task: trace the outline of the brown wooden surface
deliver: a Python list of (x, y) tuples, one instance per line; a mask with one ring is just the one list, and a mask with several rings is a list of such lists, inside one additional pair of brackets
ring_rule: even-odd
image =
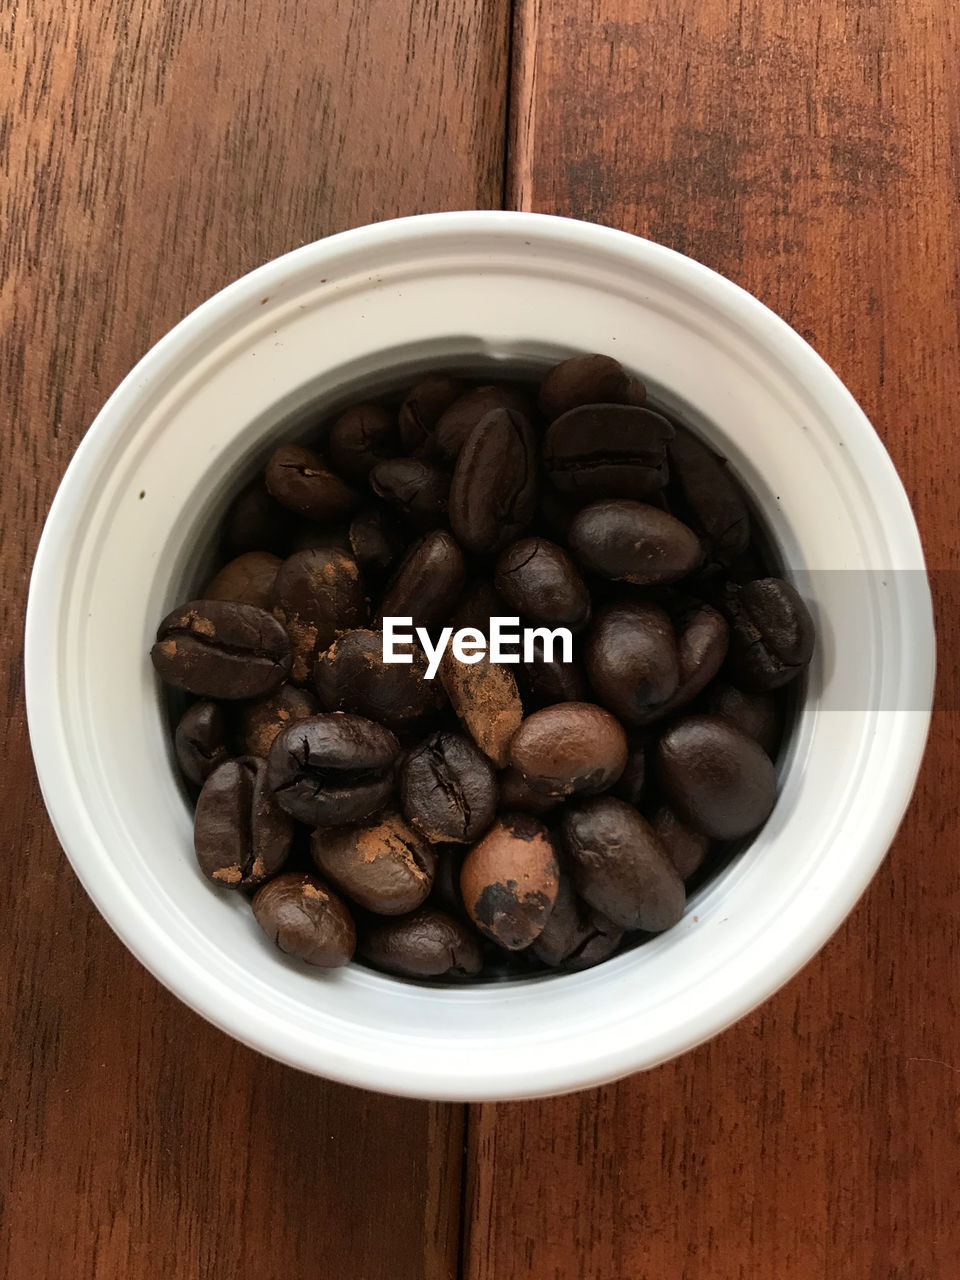
[(345, 0), (335, 4), (301, 0), (27, 0), (18, 5), (0, 0), (0, 217), (0, 400), (3, 406), (0, 507), (0, 661), (7, 713), (2, 774), (5, 887), (0, 899), (0, 1191), (3, 1213), (0, 1274), (6, 1280), (226, 1280), (333, 1277), (339, 1280), (441, 1280), (456, 1272), (463, 1109), (400, 1102), (341, 1088), (289, 1071), (238, 1046), (185, 1009), (134, 962), (102, 922), (74, 879), (45, 820), (30, 761), (22, 702), (21, 635), (24, 590), (42, 517), (74, 447), (108, 392), (146, 348), (201, 299), (261, 261), (323, 234), (380, 217), (438, 209), (501, 204), (508, 20), (505, 0)]

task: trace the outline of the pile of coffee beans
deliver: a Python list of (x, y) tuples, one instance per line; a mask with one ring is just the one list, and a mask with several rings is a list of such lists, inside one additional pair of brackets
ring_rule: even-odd
[[(587, 968), (679, 921), (689, 881), (704, 878), (767, 819), (777, 798), (773, 762), (784, 724), (786, 689), (810, 661), (815, 637), (810, 615), (792, 585), (772, 573), (744, 495), (722, 460), (682, 425), (646, 406), (644, 385), (608, 356), (582, 354), (551, 368), (540, 384), (475, 385), (439, 372), (425, 377), (398, 400), (355, 404), (306, 443), (283, 443), (232, 505), (223, 524), (223, 566), (200, 593), (161, 621), (151, 658), (161, 679), (192, 698), (175, 725), (175, 756), (195, 798), (195, 849), (200, 869), (215, 885), (249, 895), (257, 923), (283, 951), (317, 967), (339, 967), (355, 957), (385, 972), (417, 979), (478, 979)], [(518, 661), (494, 660), (492, 619), (517, 619), (531, 643), (517, 646)], [(399, 645), (406, 662), (385, 661), (384, 637), (401, 617), (418, 640)], [(570, 660), (546, 636), (560, 627), (572, 636)]]

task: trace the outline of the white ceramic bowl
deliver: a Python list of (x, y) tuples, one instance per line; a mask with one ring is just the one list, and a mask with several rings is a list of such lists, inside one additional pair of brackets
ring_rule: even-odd
[[(365, 226), (305, 247), (256, 270), (198, 308), (150, 351), (111, 397), (77, 450), (51, 509), (33, 571), (26, 631), (26, 677), (30, 731), (44, 797), (61, 842), (89, 894), (129, 949), (182, 1000), (238, 1039), (297, 1067), (363, 1087), (430, 1098), (487, 1099), (542, 1095), (591, 1085), (655, 1065), (701, 1042), (756, 1006), (812, 957), (851, 909), (889, 847), (914, 785), (928, 726), (935, 663), (931, 609), (917, 529), (892, 464), (862, 412), (834, 374), (787, 325), (734, 284), (666, 248), (599, 226), (534, 215), (468, 211)], [(820, 635), (800, 714), (780, 767), (780, 794), (773, 816), (744, 854), (692, 898), (682, 923), (652, 942), (585, 973), (470, 988), (425, 989), (353, 966), (329, 975), (286, 960), (261, 934), (245, 901), (213, 889), (195, 868), (188, 806), (175, 777), (161, 699), (147, 655), (158, 620), (202, 578), (213, 531), (229, 496), (308, 404), (335, 407), (376, 386), (398, 386), (429, 367), (493, 370), (508, 362), (537, 369), (581, 349), (615, 354), (727, 456), (766, 519), (789, 573), (816, 613)]]

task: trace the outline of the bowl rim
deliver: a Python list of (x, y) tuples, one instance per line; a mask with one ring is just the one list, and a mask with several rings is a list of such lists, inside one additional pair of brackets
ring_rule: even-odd
[(540, 1096), (591, 1086), (664, 1061), (707, 1040), (759, 1005), (810, 961), (850, 912), (890, 847), (912, 794), (930, 726), (935, 665), (935, 643), (929, 589), (924, 571), (925, 599), (909, 627), (918, 665), (929, 674), (928, 687), (916, 710), (896, 714), (900, 786), (886, 793), (858, 858), (850, 860), (842, 887), (810, 925), (802, 946), (784, 947), (763, 972), (733, 991), (692, 1034), (690, 1030), (653, 1057), (636, 1047), (528, 1072), (448, 1080), (428, 1073), (397, 1075), (394, 1063), (352, 1060), (342, 1051), (298, 1055), (264, 1018), (259, 1025), (242, 1024), (163, 942), (163, 932), (143, 930), (129, 916), (126, 895), (101, 872), (84, 847), (89, 821), (80, 796), (58, 785), (63, 766), (63, 740), (45, 694), (54, 682), (54, 649), (50, 638), (57, 630), (63, 548), (89, 484), (129, 425), (129, 414), (137, 399), (234, 308), (277, 290), (284, 281), (339, 257), (430, 233), (539, 235), (590, 250), (614, 250), (678, 279), (682, 284), (763, 326), (765, 341), (804, 366), (830, 393), (871, 466), (871, 483), (881, 487), (889, 523), (896, 528), (899, 567), (925, 571), (916, 521), (891, 459), (856, 401), (827, 363), (784, 321), (752, 295), (709, 268), (662, 245), (611, 227), (547, 215), (493, 209), (417, 215), (347, 230), (300, 247), (252, 270), (199, 305), (152, 346), (112, 393), (81, 440), (54, 497), (37, 550), (30, 582), (24, 637), (25, 689), (30, 738), (44, 801), (60, 842), (82, 884), (115, 933), (150, 972), (194, 1010), (234, 1037), (274, 1058), (346, 1083), (414, 1097), (454, 1100), (479, 1100)]

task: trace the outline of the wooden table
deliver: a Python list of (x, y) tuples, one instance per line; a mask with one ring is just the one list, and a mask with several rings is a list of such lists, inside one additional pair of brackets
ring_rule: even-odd
[[(960, 1274), (960, 1074), (957, 606), (960, 96), (960, 13), (949, 0), (514, 0), (203, 0), (10, 0), (0, 6), (4, 112), (0, 122), (2, 453), (0, 593), (5, 701), (2, 1089), (0, 1093), (0, 1274), (8, 1280), (302, 1280), (522, 1280), (950, 1280)], [(45, 511), (69, 457), (99, 405), (134, 360), (187, 310), (241, 272), (302, 242), (372, 219), (427, 210), (504, 205), (600, 220), (665, 242), (726, 273), (786, 317), (842, 375), (882, 434), (914, 501), (934, 576), (944, 668), (928, 756), (913, 805), (892, 853), (860, 906), (819, 958), (764, 1008), (707, 1046), (649, 1074), (559, 1101), (464, 1108), (390, 1100), (304, 1077), (237, 1046), (181, 1006), (127, 955), (81, 892), (47, 824), (32, 771), (22, 701), (21, 626), (29, 566)]]

